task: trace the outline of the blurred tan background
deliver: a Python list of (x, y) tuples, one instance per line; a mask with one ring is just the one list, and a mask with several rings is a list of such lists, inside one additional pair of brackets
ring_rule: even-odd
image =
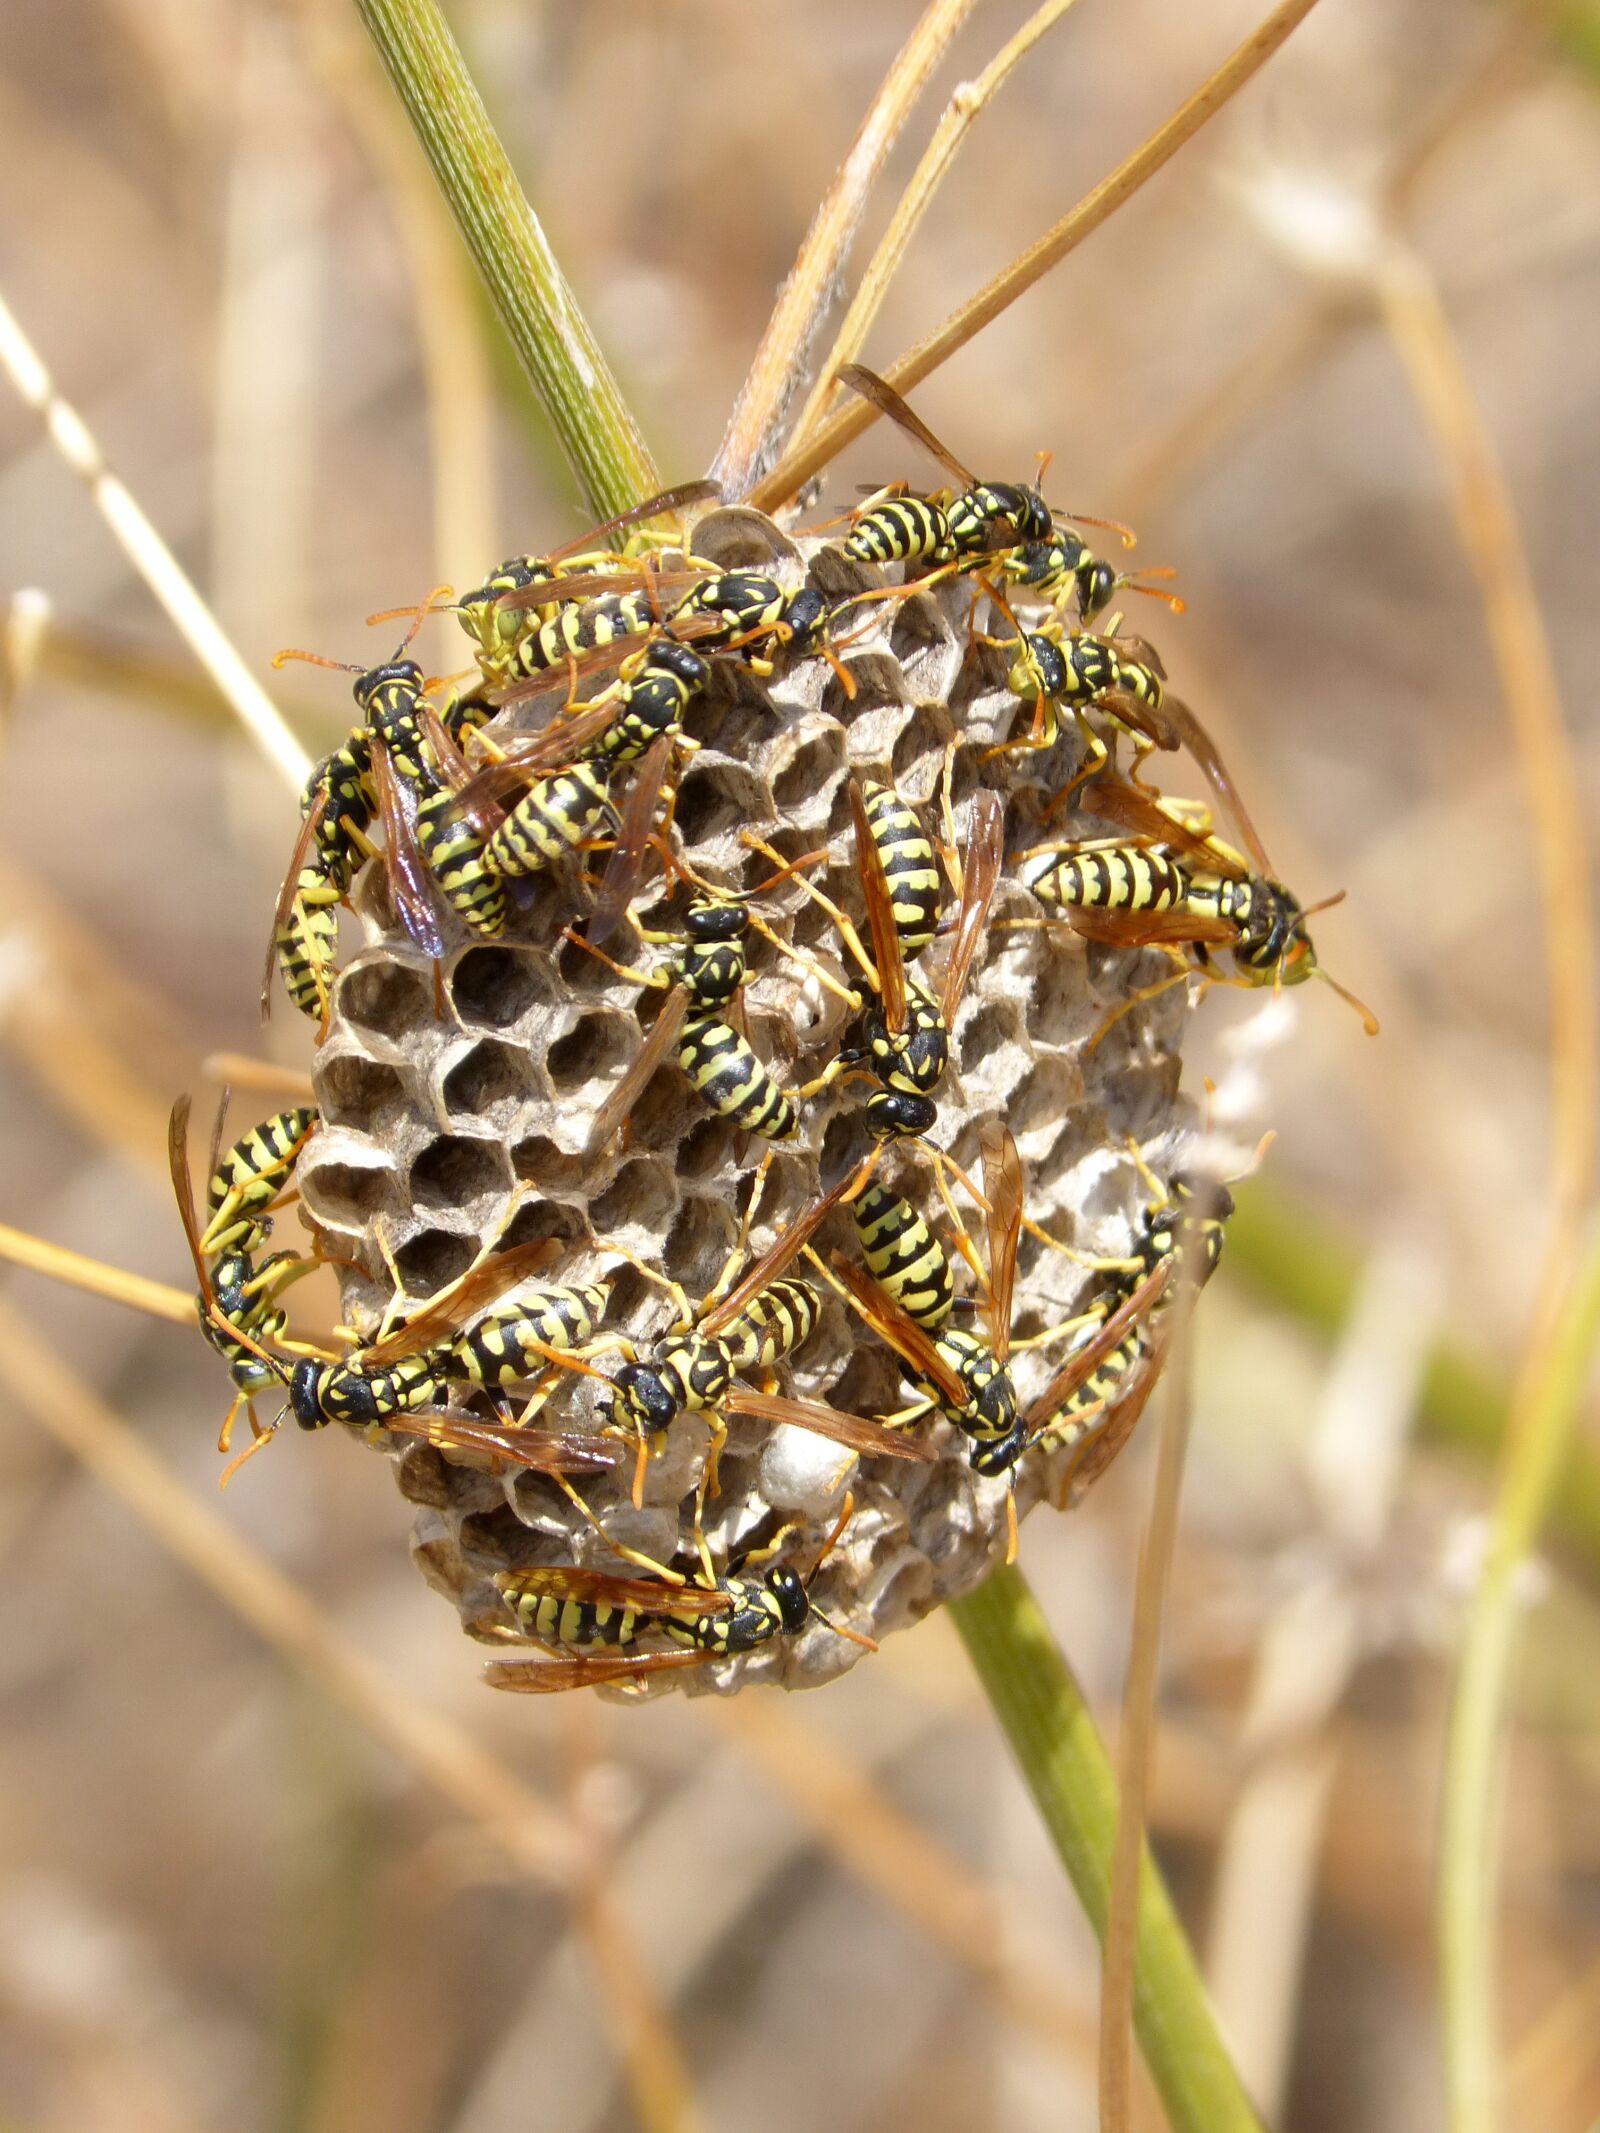
[[(1549, 1218), (1548, 1048), (1531, 841), (1482, 611), (1402, 362), (1369, 296), (1374, 246), (1411, 244), (1442, 296), (1519, 516), (1554, 653), (1585, 812), (1600, 778), (1595, 575), (1600, 424), (1600, 67), (1499, 4), (1325, 0), (1258, 80), (1109, 226), (914, 397), (980, 471), (1015, 476), (1049, 447), (1053, 498), (1137, 523), (1142, 561), (1175, 564), (1190, 613), (1134, 617), (1231, 754), (1276, 861), (1306, 899), (1349, 890), (1316, 930), (1324, 961), (1384, 1018), (1378, 1043), (1320, 986), (1279, 1010), (1214, 996), (1197, 1022), (1190, 1071), (1254, 1085), (1240, 1122), (1278, 1130), (1257, 1215), (1201, 1313), (1193, 1447), (1168, 1633), (1152, 1822), (1248, 2073), (1291, 2133), (1442, 2128), (1430, 1875), (1449, 1657), (1492, 1480), (1445, 1399), (1414, 1433), (1424, 1356), (1442, 1338), (1504, 1381), (1532, 1309)], [(47, 1437), (13, 1388), (0, 1441), (0, 2125), (33, 2133), (284, 2129), (603, 2133), (639, 2122), (574, 1919), (280, 1660)], [(282, 644), (365, 657), (364, 615), (582, 529), (584, 513), (449, 235), (405, 126), (342, 0), (16, 0), (0, 14), (0, 292), (259, 674)], [(1094, 1952), (947, 1623), (936, 1620), (804, 1703), (545, 1711), (481, 1691), (476, 1656), (406, 1562), (406, 1509), (357, 1444), (295, 1439), (254, 1463), (221, 1504), (228, 1531), (270, 1557), (414, 1708), (447, 1714), (533, 1787), (616, 1837), (608, 1895), (665, 2002), (710, 2126), (1093, 2127)], [(164, 1107), (219, 1047), (306, 1065), (310, 1031), (283, 1007), (263, 1036), (254, 998), (293, 802), (225, 714), (31, 415), (0, 385), (0, 600), (38, 588), (53, 619), (11, 677), (0, 872), (0, 1219), (181, 1286), (188, 1266), (163, 1173)], [(703, 470), (808, 217), (917, 9), (908, 3), (582, 6), (453, 0), (450, 13), (522, 176), (671, 481)], [(1580, 2133), (1600, 2114), (1600, 1693), (1595, 1670), (1600, 1514), (1573, 1492), (1529, 1617), (1503, 1847), (1502, 1982), (1512, 2125)], [(883, 366), (1084, 192), (1204, 77), (1255, 18), (1239, 0), (1081, 0), (980, 120), (865, 351)], [(225, 1379), (196, 1337), (7, 1271), (0, 1293), (211, 1509)], [(1031, 1521), (1022, 1560), (1108, 1726), (1114, 1723), (1151, 1462), (1142, 1442), (1072, 1521)], [(952, 87), (984, 63), (1025, 11), (983, 0), (896, 151), (856, 252), (861, 264)], [(1286, 1237), (1311, 1255), (1353, 1244), (1366, 1270), (1337, 1339), (1307, 1324)], [(343, 686), (301, 667), (272, 687), (317, 751), (347, 724)], [(834, 509), (864, 480), (932, 476), (881, 426), (829, 474)]]

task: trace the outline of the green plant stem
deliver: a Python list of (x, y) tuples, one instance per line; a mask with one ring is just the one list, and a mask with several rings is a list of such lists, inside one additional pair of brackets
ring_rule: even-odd
[[(1337, 1228), (1273, 1185), (1270, 1178), (1258, 1177), (1239, 1193), (1237, 1212), (1229, 1224), (1225, 1267), (1229, 1275), (1242, 1275), (1254, 1288), (1307, 1327), (1329, 1339), (1338, 1336), (1361, 1280), (1363, 1254)], [(1512, 1392), (1508, 1374), (1457, 1342), (1445, 1338), (1433, 1345), (1426, 1362), (1419, 1395), (1419, 1415), (1424, 1435), (1435, 1444), (1490, 1458), (1500, 1451)], [(1592, 1445), (1579, 1439), (1566, 1447), (1551, 1517), (1552, 1530), (1593, 1572), (1600, 1571), (1600, 1459)]]
[[(1020, 1571), (1007, 1566), (951, 1608), (958, 1630), (1085, 1913), (1104, 1943), (1118, 1810), (1116, 1779), (1078, 1685), (1062, 1657)], [(1147, 1848), (1141, 1862), (1133, 2019), (1142, 2051), (1175, 2133), (1263, 2133), (1218, 2032), (1195, 1959)]]
[(660, 478), (648, 448), (521, 187), (436, 0), (356, 0), (358, 11), (398, 92), (503, 324), (531, 379), (591, 508), (602, 518), (617, 514), (659, 489)]
[(1458, 1665), (1444, 1768), (1438, 1917), (1446, 2071), (1451, 2126), (1459, 2133), (1495, 2133), (1501, 2122), (1494, 1982), (1494, 1933), (1497, 1884), (1495, 1830), (1501, 1739), (1511, 1677), (1518, 1616), (1517, 1575), (1537, 1541), (1558, 1485), (1600, 1327), (1600, 1228), (1597, 1224), (1533, 1374), (1511, 1435), (1482, 1573), (1469, 1610)]

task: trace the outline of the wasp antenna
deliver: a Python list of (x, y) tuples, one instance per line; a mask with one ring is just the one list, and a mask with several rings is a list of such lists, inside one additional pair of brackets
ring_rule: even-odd
[(1187, 602), (1178, 594), (1142, 580), (1160, 577), (1170, 577), (1176, 574), (1170, 566), (1143, 571), (1122, 581), (1124, 590), (1161, 601), (1176, 616), (1187, 612)]
[(808, 1585), (821, 1569), (846, 1529), (854, 1511), (854, 1501), (853, 1492), (847, 1492), (839, 1517), (819, 1552), (806, 1581)]
[(1303, 908), (1300, 915), (1303, 920), (1337, 906), (1344, 901), (1348, 893), (1344, 888), (1308, 906)]
[(225, 1490), (236, 1473), (252, 1458), (274, 1439), (288, 1411), (287, 1406), (281, 1410), (269, 1427), (254, 1439), (246, 1449), (229, 1462), (219, 1478), (219, 1490)]
[(876, 1641), (864, 1633), (858, 1632), (835, 1621), (820, 1609), (812, 1608), (811, 1613), (820, 1624), (836, 1636), (853, 1643), (870, 1652), (877, 1652), (879, 1647)]
[(1070, 510), (1064, 510), (1055, 515), (1065, 518), (1075, 525), (1091, 526), (1113, 532), (1118, 536), (1124, 548), (1130, 551), (1136, 547), (1138, 536), (1134, 530), (1123, 522)]
[(1337, 981), (1319, 965), (1314, 968), (1312, 974), (1330, 986), (1340, 998), (1346, 1002), (1362, 1021), (1366, 1034), (1374, 1037), (1380, 1034), (1380, 1023), (1373, 1011), (1356, 995)]
[(364, 671), (358, 663), (337, 661), (322, 655), (300, 648), (284, 648), (273, 655), (272, 667), (277, 670), (290, 661), (302, 662), (333, 671), (358, 674)]
[(825, 847), (813, 850), (796, 858), (767, 879), (744, 893), (752, 897), (766, 894), (785, 881), (814, 866), (828, 861), (832, 856), (831, 851)]

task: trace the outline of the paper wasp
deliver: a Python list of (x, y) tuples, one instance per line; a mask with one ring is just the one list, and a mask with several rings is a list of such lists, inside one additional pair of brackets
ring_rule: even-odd
[(675, 1324), (652, 1342), (647, 1362), (632, 1339), (614, 1335), (608, 1343), (625, 1357), (622, 1366), (609, 1374), (568, 1357), (564, 1365), (601, 1378), (607, 1422), (613, 1430), (631, 1435), (638, 1448), (634, 1496), (642, 1502), (646, 1455), (663, 1447), (671, 1424), (684, 1412), (701, 1415), (711, 1432), (711, 1452), (701, 1479), (700, 1500), (714, 1483), (717, 1456), (726, 1437), (726, 1416), (740, 1415), (801, 1428), (838, 1442), (857, 1455), (880, 1455), (928, 1463), (932, 1454), (905, 1436), (812, 1399), (797, 1400), (735, 1382), (744, 1375), (769, 1375), (773, 1365), (802, 1347), (820, 1323), (820, 1300), (811, 1284), (788, 1276), (788, 1269), (829, 1214), (846, 1200), (855, 1180), (848, 1176), (791, 1222), (768, 1250), (747, 1266), (747, 1239), (760, 1198), (766, 1163), (758, 1171), (737, 1240), (711, 1290), (693, 1305), (679, 1285), (618, 1246), (645, 1279), (668, 1292), (678, 1312)]
[[(542, 557), (524, 556), (507, 559), (481, 586), (458, 596), (453, 604), (463, 629), (473, 640), (485, 682), (495, 688), (518, 679), (517, 647), (530, 631), (551, 620), (565, 595), (562, 579), (591, 575), (616, 567), (618, 557), (607, 546), (614, 535), (699, 504), (721, 502), (721, 491), (715, 482), (703, 480), (684, 483), (627, 510)], [(652, 546), (674, 538), (640, 533), (636, 538)], [(512, 593), (529, 596), (530, 605), (510, 604), (504, 597)]]
[[(590, 939), (568, 929), (564, 937), (602, 961), (621, 979), (669, 993), (637, 1056), (594, 1119), (586, 1148), (591, 1158), (609, 1143), (662, 1063), (676, 1049), (680, 1067), (708, 1108), (743, 1130), (777, 1143), (794, 1138), (801, 1120), (796, 1098), (780, 1086), (750, 1043), (748, 1029), (732, 1019), (747, 973), (747, 941), (754, 925), (776, 943), (777, 937), (752, 917), (750, 902), (828, 854), (816, 851), (784, 866), (768, 881), (741, 893), (713, 889), (705, 883), (687, 911), (682, 936), (637, 927), (642, 940), (672, 944), (676, 951), (658, 970), (646, 971), (614, 961)], [(682, 860), (672, 859), (673, 871), (687, 873)]]
[[(453, 1389), (495, 1389), (537, 1375), (541, 1381), (522, 1413), (533, 1413), (560, 1381), (549, 1373), (554, 1355), (592, 1340), (609, 1283), (536, 1291), (490, 1312), (497, 1299), (547, 1265), (559, 1248), (549, 1239), (488, 1257), (380, 1337), (339, 1358), (318, 1347), (283, 1339), (275, 1301), (285, 1283), (322, 1262), (300, 1257), (270, 1281), (274, 1264), (252, 1271), (244, 1254), (228, 1254), (215, 1268), (202, 1249), (187, 1153), (189, 1098), (179, 1097), (169, 1120), (169, 1167), (194, 1266), (202, 1332), (228, 1362), (237, 1392), (218, 1446), (225, 1451), (238, 1409), (247, 1409), (258, 1450), (289, 1412), (308, 1430), (339, 1420), (418, 1436), (443, 1447), (491, 1454), (520, 1466), (551, 1472), (586, 1471), (618, 1465), (626, 1452), (606, 1439), (502, 1424), (442, 1409)], [(287, 1396), (277, 1421), (259, 1430), (250, 1402), (271, 1385)], [(244, 1261), (240, 1280), (231, 1266)]]
[[(489, 1686), (529, 1694), (634, 1682), (759, 1650), (778, 1639), (798, 1636), (811, 1620), (872, 1651), (874, 1641), (833, 1621), (810, 1600), (810, 1587), (849, 1522), (854, 1507), (848, 1497), (837, 1523), (805, 1574), (779, 1563), (757, 1577), (750, 1574), (755, 1564), (778, 1551), (791, 1528), (785, 1528), (764, 1548), (748, 1553), (719, 1577), (704, 1566), (697, 1580), (684, 1579), (662, 1564), (657, 1577), (638, 1579), (574, 1567), (550, 1567), (500, 1573), (495, 1580), (524, 1637), (561, 1655), (540, 1660), (490, 1663), (484, 1677)], [(676, 1649), (635, 1649), (638, 1639), (657, 1631)]]
[[(1252, 872), (1245, 857), (1212, 833), (1208, 811), (1194, 803), (1156, 799), (1143, 788), (1101, 781), (1092, 803), (1095, 811), (1123, 825), (1127, 837), (1039, 846), (1023, 855), (1019, 878), (1041, 901), (1066, 911), (1066, 923), (1086, 938), (1114, 947), (1161, 947), (1180, 966), (1174, 977), (1136, 994), (1110, 1020), (1196, 973), (1204, 984), (1293, 985), (1317, 976), (1348, 1001), (1373, 1035), (1378, 1026), (1368, 1010), (1319, 966), (1305, 920), (1338, 898), (1305, 909), (1277, 879)], [(1214, 967), (1217, 952), (1229, 954), (1237, 974), (1229, 977)], [(1108, 1020), (1091, 1042), (1097, 1044), (1110, 1024)]]
[[(846, 1000), (862, 1020), (860, 1040), (844, 1048), (820, 1077), (797, 1094), (813, 1094), (843, 1073), (864, 1072), (880, 1084), (864, 1106), (867, 1131), (878, 1144), (926, 1135), (938, 1115), (932, 1098), (948, 1066), (949, 1038), (1000, 878), (1004, 855), (1004, 808), (997, 794), (983, 789), (973, 795), (960, 878), (960, 895), (942, 987), (937, 995), (906, 971), (906, 962), (931, 940), (929, 884), (938, 885), (934, 849), (913, 812), (891, 789), (851, 780), (848, 789), (871, 948), (869, 953), (850, 918), (814, 884), (803, 883), (806, 894), (828, 912), (867, 984), (867, 991), (844, 988), (808, 956), (801, 956), (823, 984)], [(780, 855), (748, 832), (744, 842), (775, 861)]]

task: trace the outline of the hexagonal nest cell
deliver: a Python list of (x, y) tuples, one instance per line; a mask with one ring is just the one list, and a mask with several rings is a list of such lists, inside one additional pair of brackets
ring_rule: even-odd
[[(568, 862), (513, 908), (503, 939), (479, 941), (453, 923), (441, 981), (387, 917), (387, 898), (357, 894), (367, 940), (340, 980), (314, 1076), (326, 1122), (300, 1166), (306, 1206), (373, 1278), (391, 1261), (414, 1297), (437, 1291), (493, 1242), (539, 1234), (567, 1240), (549, 1281), (617, 1276), (603, 1330), (648, 1357), (675, 1317), (669, 1282), (696, 1305), (709, 1294), (742, 1242), (757, 1253), (866, 1150), (863, 1082), (842, 1076), (801, 1105), (800, 1131), (761, 1172), (768, 1148), (707, 1108), (669, 1054), (611, 1146), (586, 1152), (594, 1116), (637, 1057), (665, 991), (640, 1016), (641, 987), (558, 940), (584, 909)], [(819, 1076), (855, 1017), (837, 992), (868, 988), (814, 889), (842, 905), (867, 937), (845, 785), (850, 771), (896, 785), (940, 842), (948, 793), (959, 842), (980, 786), (1002, 795), (1009, 852), (1039, 840), (1044, 802), (1078, 767), (1075, 735), (1041, 754), (991, 754), (1019, 709), (991, 655), (971, 640), (972, 581), (956, 578), (908, 598), (876, 602), (850, 615), (852, 696), (823, 658), (779, 659), (769, 681), (743, 665), (695, 706), (696, 751), (684, 751), (674, 819), (677, 848), (698, 878), (730, 888), (752, 888), (772, 870), (740, 840), (749, 831), (792, 858), (826, 843), (830, 860), (760, 896), (754, 907), (779, 946), (751, 937), (754, 1047), (784, 1085)], [(1040, 908), (1008, 878), (978, 948), (930, 1141), (973, 1173), (983, 1121), (1007, 1123), (1025, 1152), (1027, 1215), (1059, 1238), (1125, 1253), (1146, 1196), (1131, 1150), (1166, 1175), (1189, 1120), (1177, 1093), (1184, 989), (1132, 1009), (1098, 1050), (1087, 1050), (1103, 1017), (1170, 966), (1149, 953), (1094, 958), (1066, 928), (1010, 925)], [(705, 1508), (704, 1535), (716, 1566), (734, 1565), (798, 1520), (788, 1559), (808, 1565), (851, 1489), (855, 1515), (815, 1580), (816, 1602), (834, 1619), (880, 1639), (978, 1583), (1005, 1548), (1007, 1484), (973, 1474), (966, 1442), (943, 1421), (920, 1425), (936, 1464), (861, 1458), (808, 1431), (733, 1414)], [(548, 1475), (506, 1471), (415, 1443), (398, 1456), (402, 1487), (417, 1505), (416, 1560), (469, 1626), (504, 1616), (495, 1572), (575, 1563), (632, 1575)], [(633, 1464), (575, 1482), (600, 1525), (660, 1561), (690, 1567), (691, 1511), (712, 1436), (704, 1416), (682, 1413), (645, 1471), (642, 1509), (628, 1501)], [(911, 1402), (898, 1363), (815, 1268), (796, 1264), (822, 1299), (818, 1331), (762, 1380), (781, 1394), (882, 1415)], [(795, 540), (755, 512), (713, 512), (694, 533), (696, 554), (842, 590), (874, 581), (817, 541)], [(812, 1686), (859, 1661), (862, 1650), (813, 1619), (800, 1634), (663, 1678), (691, 1693), (727, 1691), (753, 1680)], [(1030, 1243), (1016, 1297), (1016, 1325), (1038, 1330), (1082, 1302), (1094, 1278), (1061, 1255)], [(877, 1174), (949, 1234), (927, 1146), (886, 1153)], [(600, 1426), (594, 1377), (560, 1370), (539, 1426), (582, 1432)], [(686, 896), (651, 871), (634, 906), (652, 927), (682, 920)], [(1060, 1461), (1027, 1456), (1015, 1476), (1019, 1514), (1060, 1487)], [(618, 961), (658, 970), (672, 951), (622, 928), (606, 945)], [(1061, 1350), (1012, 1353), (1022, 1401), (1046, 1383)], [(836, 1208), (812, 1245), (860, 1260), (852, 1220)], [(949, 948), (936, 940), (915, 973), (937, 988)], [(352, 1277), (345, 1300), (360, 1331), (373, 1283)], [(983, 1254), (983, 1222), (958, 1182), (951, 1189)], [(501, 742), (520, 728), (515, 709), (488, 729)]]

